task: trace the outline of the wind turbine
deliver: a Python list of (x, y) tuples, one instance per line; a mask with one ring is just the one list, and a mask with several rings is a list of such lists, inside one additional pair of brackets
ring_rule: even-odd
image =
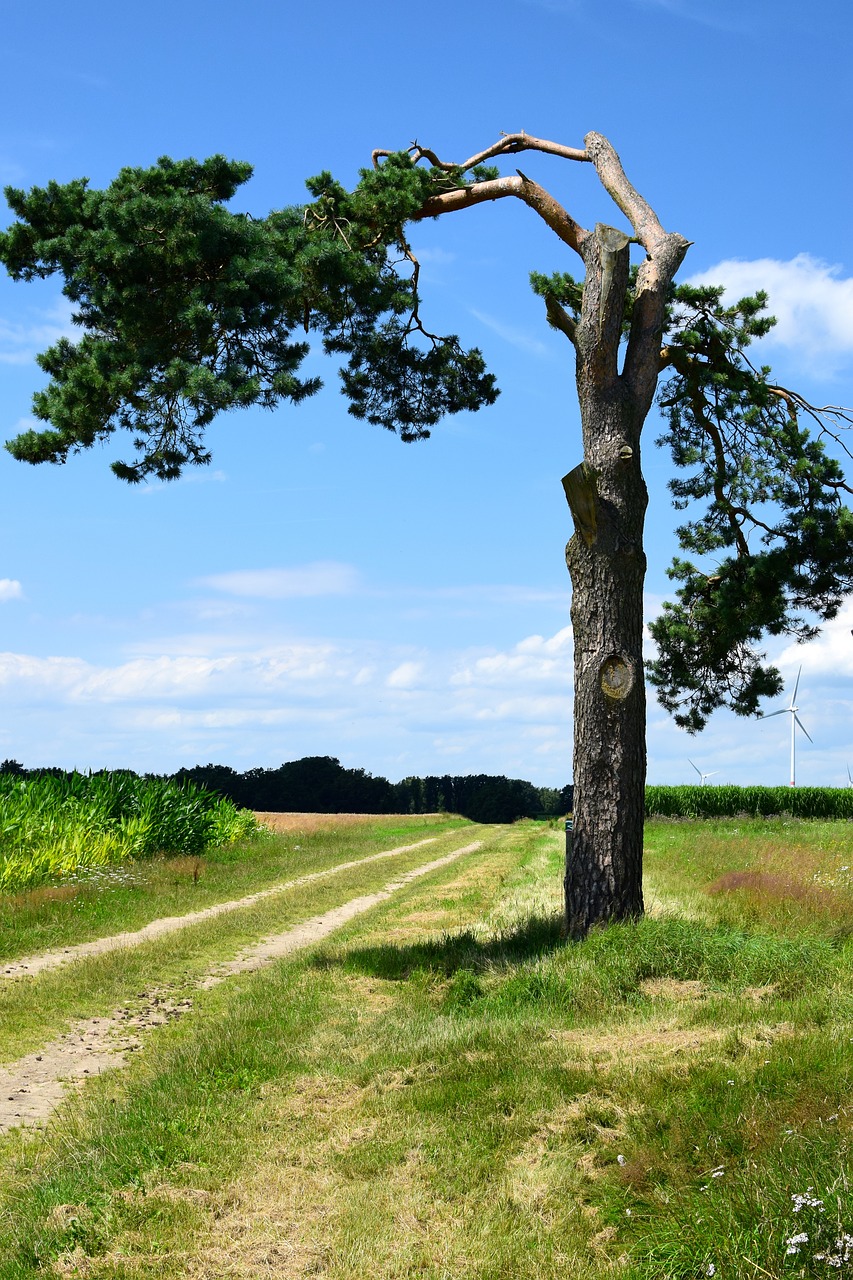
[(706, 779), (718, 773), (720, 771), (715, 771), (704, 773), (688, 758), (688, 761), (700, 777), (700, 785), (705, 785)]
[(791, 714), (791, 774), (790, 785), (795, 787), (795, 732), (797, 725), (811, 742), (813, 741), (797, 715), (798, 708), (795, 704), (802, 667), (800, 667), (793, 692), (790, 706), (769, 714), (765, 719), (782, 714)]

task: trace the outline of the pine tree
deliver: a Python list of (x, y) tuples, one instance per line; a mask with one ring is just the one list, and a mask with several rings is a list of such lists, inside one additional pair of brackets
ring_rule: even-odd
[[(423, 439), (444, 415), (491, 405), (498, 391), (479, 350), (428, 329), (421, 316), (418, 263), (408, 241), (408, 225), (509, 196), (524, 202), (583, 263), (582, 281), (563, 271), (530, 277), (550, 322), (574, 347), (584, 455), (562, 480), (576, 528), (567, 548), (575, 647), (574, 833), (566, 884), (567, 930), (579, 938), (595, 923), (640, 916), (645, 767), (645, 696), (642, 649), (643, 528), (647, 497), (640, 456), (641, 431), (657, 396), (666, 424), (658, 443), (669, 447), (678, 474), (671, 484), (675, 506), (691, 513), (677, 533), (686, 558), (672, 564), (677, 597), (651, 626), (658, 650), (648, 676), (679, 725), (696, 732), (719, 705), (750, 715), (782, 682), (759, 648), (766, 634), (811, 638), (853, 587), (853, 517), (841, 498), (851, 491), (824, 441), (850, 423), (842, 409), (814, 407), (749, 361), (748, 346), (772, 326), (763, 294), (725, 306), (721, 290), (674, 284), (689, 241), (666, 230), (628, 179), (610, 142), (592, 132), (578, 149), (516, 133), (458, 164), (416, 144), (402, 152), (376, 151), (352, 192), (324, 173), (308, 181), (309, 202), (256, 219), (224, 208), (251, 173), (250, 166), (217, 156), (203, 162), (162, 159), (151, 169), (125, 169), (106, 190), (91, 190), (85, 180), (6, 194), (17, 220), (0, 238), (0, 257), (15, 280), (61, 275), (82, 337), (61, 340), (38, 358), (50, 381), (34, 398), (34, 415), (46, 428), (23, 433), (6, 446), (21, 461), (59, 462), (122, 429), (132, 433), (134, 455), (112, 467), (124, 481), (177, 477), (184, 466), (207, 463), (204, 430), (218, 413), (232, 408), (300, 401), (318, 391), (320, 381), (299, 375), (311, 333), (343, 361), (341, 378), (350, 413), (412, 441)], [(549, 192), (519, 170), (505, 176), (488, 162), (536, 151), (590, 165), (628, 226), (583, 228)]]

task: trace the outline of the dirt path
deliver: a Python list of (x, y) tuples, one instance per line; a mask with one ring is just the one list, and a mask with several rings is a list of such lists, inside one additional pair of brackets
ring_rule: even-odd
[(135, 931), (122, 933), (63, 948), (24, 957), (3, 967), (1, 977), (14, 978), (34, 974), (87, 957), (126, 947), (132, 947), (204, 920), (246, 907), (264, 899), (318, 879), (371, 862), (399, 855), (435, 841), (436, 837), (430, 837), (409, 845), (339, 864), (321, 871), (307, 874), (236, 900), (232, 900), (180, 916), (162, 917)]
[[(141, 1046), (144, 1031), (186, 1013), (194, 1006), (191, 998), (176, 1000), (166, 990), (146, 992), (142, 1008), (116, 1010), (108, 1015), (79, 1022), (36, 1052), (0, 1069), (0, 1135), (15, 1127), (42, 1124), (58, 1104), (69, 1087), (103, 1071), (123, 1066), (129, 1053)], [(233, 975), (259, 969), (281, 957), (319, 942), (352, 919), (385, 900), (412, 881), (479, 849), (483, 842), (476, 841), (399, 876), (374, 893), (361, 896), (274, 936), (270, 936), (242, 950), (231, 961), (219, 963), (197, 984), (198, 989), (209, 989)], [(225, 908), (232, 909), (285, 887), (281, 886), (274, 890), (200, 913), (202, 917)], [(403, 851), (396, 850), (357, 861), (369, 861)], [(301, 883), (325, 872), (306, 877), (290, 883)], [(150, 926), (139, 932), (147, 937), (158, 935), (147, 933)], [(126, 940), (140, 935), (116, 935)], [(335, 871), (358, 863), (341, 864)], [(188, 922), (190, 917), (177, 917), (180, 922)], [(125, 940), (118, 945), (133, 945)]]

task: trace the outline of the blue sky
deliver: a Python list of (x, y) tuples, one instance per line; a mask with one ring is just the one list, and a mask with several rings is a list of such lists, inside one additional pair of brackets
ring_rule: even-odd
[[(327, 388), (302, 407), (231, 415), (212, 428), (213, 464), (173, 484), (131, 489), (114, 479), (107, 462), (128, 452), (123, 441), (56, 467), (31, 468), (0, 454), (0, 754), (26, 763), (164, 771), (209, 760), (246, 768), (322, 753), (395, 779), (412, 773), (495, 772), (561, 786), (571, 775), (571, 636), (564, 545), (572, 529), (559, 478), (581, 459), (569, 344), (548, 328), (527, 282), (529, 270), (574, 269), (570, 254), (527, 209), (507, 200), (423, 225), (414, 235), (429, 321), (482, 348), (503, 392), (494, 408), (445, 421), (427, 442), (410, 445), (348, 416), (333, 368), (316, 358)], [(519, 129), (578, 147), (589, 128), (605, 133), (664, 224), (694, 242), (680, 276), (716, 279), (743, 293), (765, 285), (781, 324), (765, 345), (776, 375), (820, 403), (853, 403), (853, 264), (851, 260), (850, 56), (853, 10), (839, 0), (545, 0), (297, 5), (256, 0), (152, 0), (144, 6), (46, 2), (4, 6), (4, 75), (0, 91), (0, 180), (22, 187), (83, 176), (104, 186), (123, 165), (218, 152), (252, 162), (256, 174), (234, 204), (259, 214), (304, 199), (304, 179), (325, 167), (350, 183), (375, 147), (403, 148), (414, 139), (458, 160)], [(798, 749), (798, 782), (844, 786), (853, 756), (853, 606), (810, 647), (772, 646), (790, 688), (801, 664), (800, 715), (815, 742)], [(650, 698), (649, 781), (693, 781), (688, 756), (718, 781), (787, 782), (788, 717), (758, 723), (717, 714), (701, 737), (688, 739)], [(57, 281), (28, 287), (0, 280), (0, 410), (4, 440), (26, 422), (40, 375), (32, 357), (69, 324)], [(651, 418), (643, 454), (651, 495), (647, 540), (649, 617), (666, 597), (674, 520)], [(529, 155), (523, 165), (585, 224), (617, 220), (590, 167)]]

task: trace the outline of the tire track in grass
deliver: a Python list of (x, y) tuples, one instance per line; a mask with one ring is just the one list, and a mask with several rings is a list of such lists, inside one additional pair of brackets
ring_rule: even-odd
[(415, 843), (343, 863), (284, 882), (235, 900), (231, 900), (179, 916), (159, 917), (138, 930), (125, 932), (64, 948), (59, 948), (25, 957), (3, 966), (0, 978), (14, 978), (33, 975), (84, 958), (127, 947), (133, 947), (204, 920), (247, 907), (267, 898), (324, 877), (375, 861), (396, 856), (435, 841), (439, 837), (430, 837)]
[[(161, 1025), (193, 1009), (192, 998), (171, 999), (167, 991), (148, 991), (143, 1006), (132, 1011), (122, 1007), (108, 1015), (79, 1022), (40, 1049), (0, 1070), (0, 1135), (16, 1127), (44, 1124), (70, 1087), (102, 1072), (124, 1066), (129, 1053), (141, 1047), (144, 1031), (151, 1026)], [(218, 963), (195, 986), (205, 991), (234, 975), (260, 969), (278, 959), (315, 944), (367, 910), (383, 902), (411, 882), (481, 848), (484, 842), (478, 840), (404, 873), (374, 893), (362, 895), (280, 933), (262, 939), (237, 953), (230, 961)], [(397, 850), (343, 865), (352, 866), (403, 851)], [(291, 883), (302, 883), (325, 873), (316, 873)], [(274, 891), (266, 891), (261, 895), (252, 895), (251, 902)]]

